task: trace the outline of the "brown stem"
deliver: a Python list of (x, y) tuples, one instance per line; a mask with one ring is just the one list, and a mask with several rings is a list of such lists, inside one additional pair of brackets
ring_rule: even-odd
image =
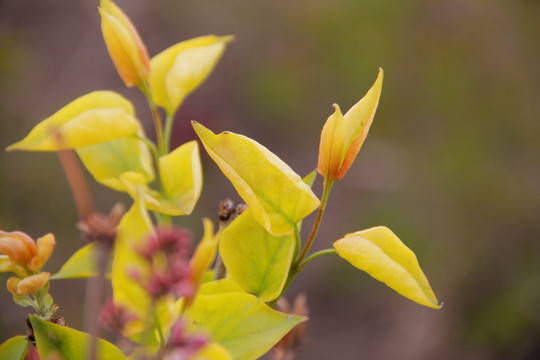
[(88, 359), (93, 360), (97, 359), (97, 341), (99, 334), (99, 313), (104, 300), (104, 294), (106, 283), (105, 278), (111, 249), (109, 245), (97, 242), (95, 244), (97, 251), (97, 257), (96, 261), (98, 268), (98, 277), (88, 279), (87, 286), (85, 304), (85, 313), (84, 317), (85, 331), (91, 335), (91, 341), (88, 350)]
[(74, 150), (62, 150), (57, 152), (60, 161), (69, 184), (77, 207), (79, 218), (81, 220), (87, 219), (90, 214), (93, 213), (93, 203), (87, 183), (83, 174), (82, 169), (73, 151)]

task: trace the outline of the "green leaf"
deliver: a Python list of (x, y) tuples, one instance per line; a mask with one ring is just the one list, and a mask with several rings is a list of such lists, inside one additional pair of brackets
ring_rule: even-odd
[(285, 163), (267, 149), (255, 141), (241, 135), (226, 132), (216, 135), (203, 126), (196, 122), (192, 122), (194, 128), (201, 140), (208, 153), (232, 183), (240, 195), (252, 211), (253, 217), (272, 235), (278, 236), (292, 233), (297, 223), (312, 212), (319, 206), (320, 202), (306, 183)]
[(98, 276), (98, 272), (96, 266), (97, 251), (94, 243), (86, 245), (74, 253), (61, 268), (58, 272), (50, 277), (51, 280), (58, 279), (65, 279), (86, 278)]
[(213, 69), (224, 51), (226, 43), (232, 40), (232, 36), (219, 37), (212, 35), (195, 38), (181, 42), (170, 47), (152, 58), (150, 62), (151, 71), (149, 80), (154, 100), (159, 105), (165, 108), (168, 113), (174, 113), (185, 97), (193, 91), (206, 79)]
[(349, 234), (334, 243), (334, 247), (339, 255), (357, 268), (366, 272), (374, 278), (384, 283), (403, 296), (428, 307), (437, 309), (441, 308), (426, 277), (419, 266), (418, 261), (414, 253), (406, 246), (401, 241), (391, 230), (382, 226), (369, 229)]
[(295, 237), (288, 235), (276, 237), (267, 232), (253, 217), (249, 208), (223, 230), (219, 244), (220, 253), (227, 270), (228, 276), (246, 291), (254, 294), (266, 302), (274, 300), (280, 293), (286, 281), (293, 258), (295, 247)]
[(193, 327), (201, 329), (210, 335), (211, 339), (225, 347), (234, 360), (248, 360), (257, 359), (269, 350), (297, 324), (308, 319), (304, 317), (289, 315), (274, 310), (253, 295), (237, 292), (208, 296), (198, 296), (193, 306), (185, 313), (192, 322)]
[(317, 175), (317, 170), (314, 170), (311, 172), (302, 179), (304, 183), (305, 183), (311, 188), (313, 185), (316, 179)]
[(17, 150), (34, 151), (53, 151), (83, 147), (127, 136), (135, 135), (139, 127), (138, 122), (134, 117), (134, 112), (131, 103), (120, 95), (110, 91), (96, 91), (76, 99), (57, 112), (34, 127), (30, 133), (21, 141), (8, 147), (7, 151)]
[[(47, 359), (56, 356), (62, 359), (77, 360), (88, 360), (87, 351), (91, 339), (90, 335), (67, 327), (54, 324), (30, 315), (30, 320), (33, 330), (39, 355), (41, 359)], [(101, 360), (112, 360), (125, 359), (125, 355), (116, 347), (112, 344), (102, 339), (98, 339), (97, 344), (97, 358)]]
[[(154, 173), (151, 154), (146, 144), (134, 137), (125, 137), (77, 149), (76, 151), (87, 170), (92, 174), (96, 181), (117, 191), (126, 191), (125, 184), (120, 180), (120, 176), (124, 173), (129, 172), (139, 173), (145, 184), (154, 180)], [(139, 135), (143, 135), (142, 126), (138, 130)]]
[(26, 340), (25, 336), (17, 336), (9, 339), (0, 345), (0, 352), (3, 360), (23, 360), (26, 354), (28, 345), (28, 341)]

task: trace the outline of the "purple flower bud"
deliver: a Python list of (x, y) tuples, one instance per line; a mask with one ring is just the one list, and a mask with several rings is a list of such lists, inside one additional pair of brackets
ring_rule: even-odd
[(123, 330), (127, 323), (136, 319), (134, 315), (129, 313), (126, 308), (120, 305), (115, 305), (112, 299), (113, 298), (109, 298), (102, 307), (99, 316), (99, 321), (101, 326), (106, 329), (110, 331), (116, 332), (120, 332)]

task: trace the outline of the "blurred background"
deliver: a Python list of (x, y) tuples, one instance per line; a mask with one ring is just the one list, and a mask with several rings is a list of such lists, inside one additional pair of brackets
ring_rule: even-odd
[[(120, 0), (116, 1), (133, 20), (152, 55), (181, 40), (210, 33), (236, 35), (210, 79), (185, 101), (177, 116), (173, 142), (176, 146), (196, 137), (188, 122), (195, 119), (217, 132), (231, 130), (260, 141), (303, 176), (316, 167), (320, 131), (335, 102), (345, 111), (363, 96), (375, 79), (379, 65), (385, 69), (383, 93), (371, 132), (356, 161), (345, 178), (334, 186), (326, 217), (314, 247), (323, 250), (346, 233), (378, 225), (388, 225), (416, 254), (443, 308), (438, 311), (422, 307), (402, 297), (335, 256), (322, 257), (308, 266), (286, 294), (290, 300), (300, 291), (307, 293), (311, 316), (307, 339), (296, 359), (540, 359), (540, 2), (535, 0), (360, 0), (230, 1), (217, 0)], [(93, 90), (113, 89), (133, 100), (150, 136), (154, 132), (142, 94), (124, 87), (109, 58), (101, 36), (97, 1), (23, 0), (0, 0), (0, 149), (22, 139), (33, 126), (75, 98)], [(53, 231), (59, 244), (46, 270), (53, 272), (82, 244), (76, 229), (76, 209), (56, 155), (49, 153), (0, 153), (0, 230), (23, 230), (35, 238)], [(216, 218), (217, 204), (224, 197), (240, 200), (215, 164), (203, 152), (204, 192), (193, 216), (179, 220), (199, 239), (202, 233), (201, 216)], [(52, 283), (51, 291), (69, 325), (81, 329), (84, 281), (65, 280)], [(0, 296), (0, 341), (25, 332), (25, 310), (13, 305), (10, 294), (2, 289)], [(98, 209), (107, 212), (117, 200), (129, 205), (128, 197), (91, 182)], [(314, 217), (309, 217), (303, 230), (309, 229)], [(314, 189), (320, 195), (320, 177)]]

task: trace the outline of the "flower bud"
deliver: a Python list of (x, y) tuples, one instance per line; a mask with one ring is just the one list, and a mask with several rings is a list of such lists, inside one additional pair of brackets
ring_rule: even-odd
[(38, 252), (37, 256), (33, 257), (30, 262), (28, 266), (29, 270), (35, 271), (40, 270), (47, 261), (52, 253), (53, 250), (56, 244), (54, 235), (50, 233), (42, 237), (37, 240), (37, 248)]
[(327, 179), (334, 180), (338, 180), (343, 177), (355, 159), (367, 135), (375, 114), (378, 104), (382, 88), (383, 76), (383, 70), (379, 68), (379, 74), (374, 84), (364, 97), (356, 104), (343, 116), (338, 105), (334, 104), (335, 112), (329, 117), (322, 130), (319, 153), (318, 172)]
[(16, 277), (12, 277), (8, 279), (7, 286), (8, 291), (16, 295), (25, 295), (34, 293), (38, 291), (48, 282), (51, 273), (45, 272), (29, 276), (23, 279), (20, 279)]
[(37, 255), (38, 250), (33, 240), (26, 234), (22, 232), (6, 232), (0, 231), (0, 253), (7, 255), (11, 262), (20, 266), (27, 266), (33, 257)]
[(109, 0), (101, 0), (99, 11), (101, 16), (102, 22), (101, 24), (103, 36), (110, 56), (121, 78), (128, 87), (142, 84), (148, 77), (150, 68), (148, 54), (145, 46), (136, 29), (133, 25), (130, 20), (118, 6)]

